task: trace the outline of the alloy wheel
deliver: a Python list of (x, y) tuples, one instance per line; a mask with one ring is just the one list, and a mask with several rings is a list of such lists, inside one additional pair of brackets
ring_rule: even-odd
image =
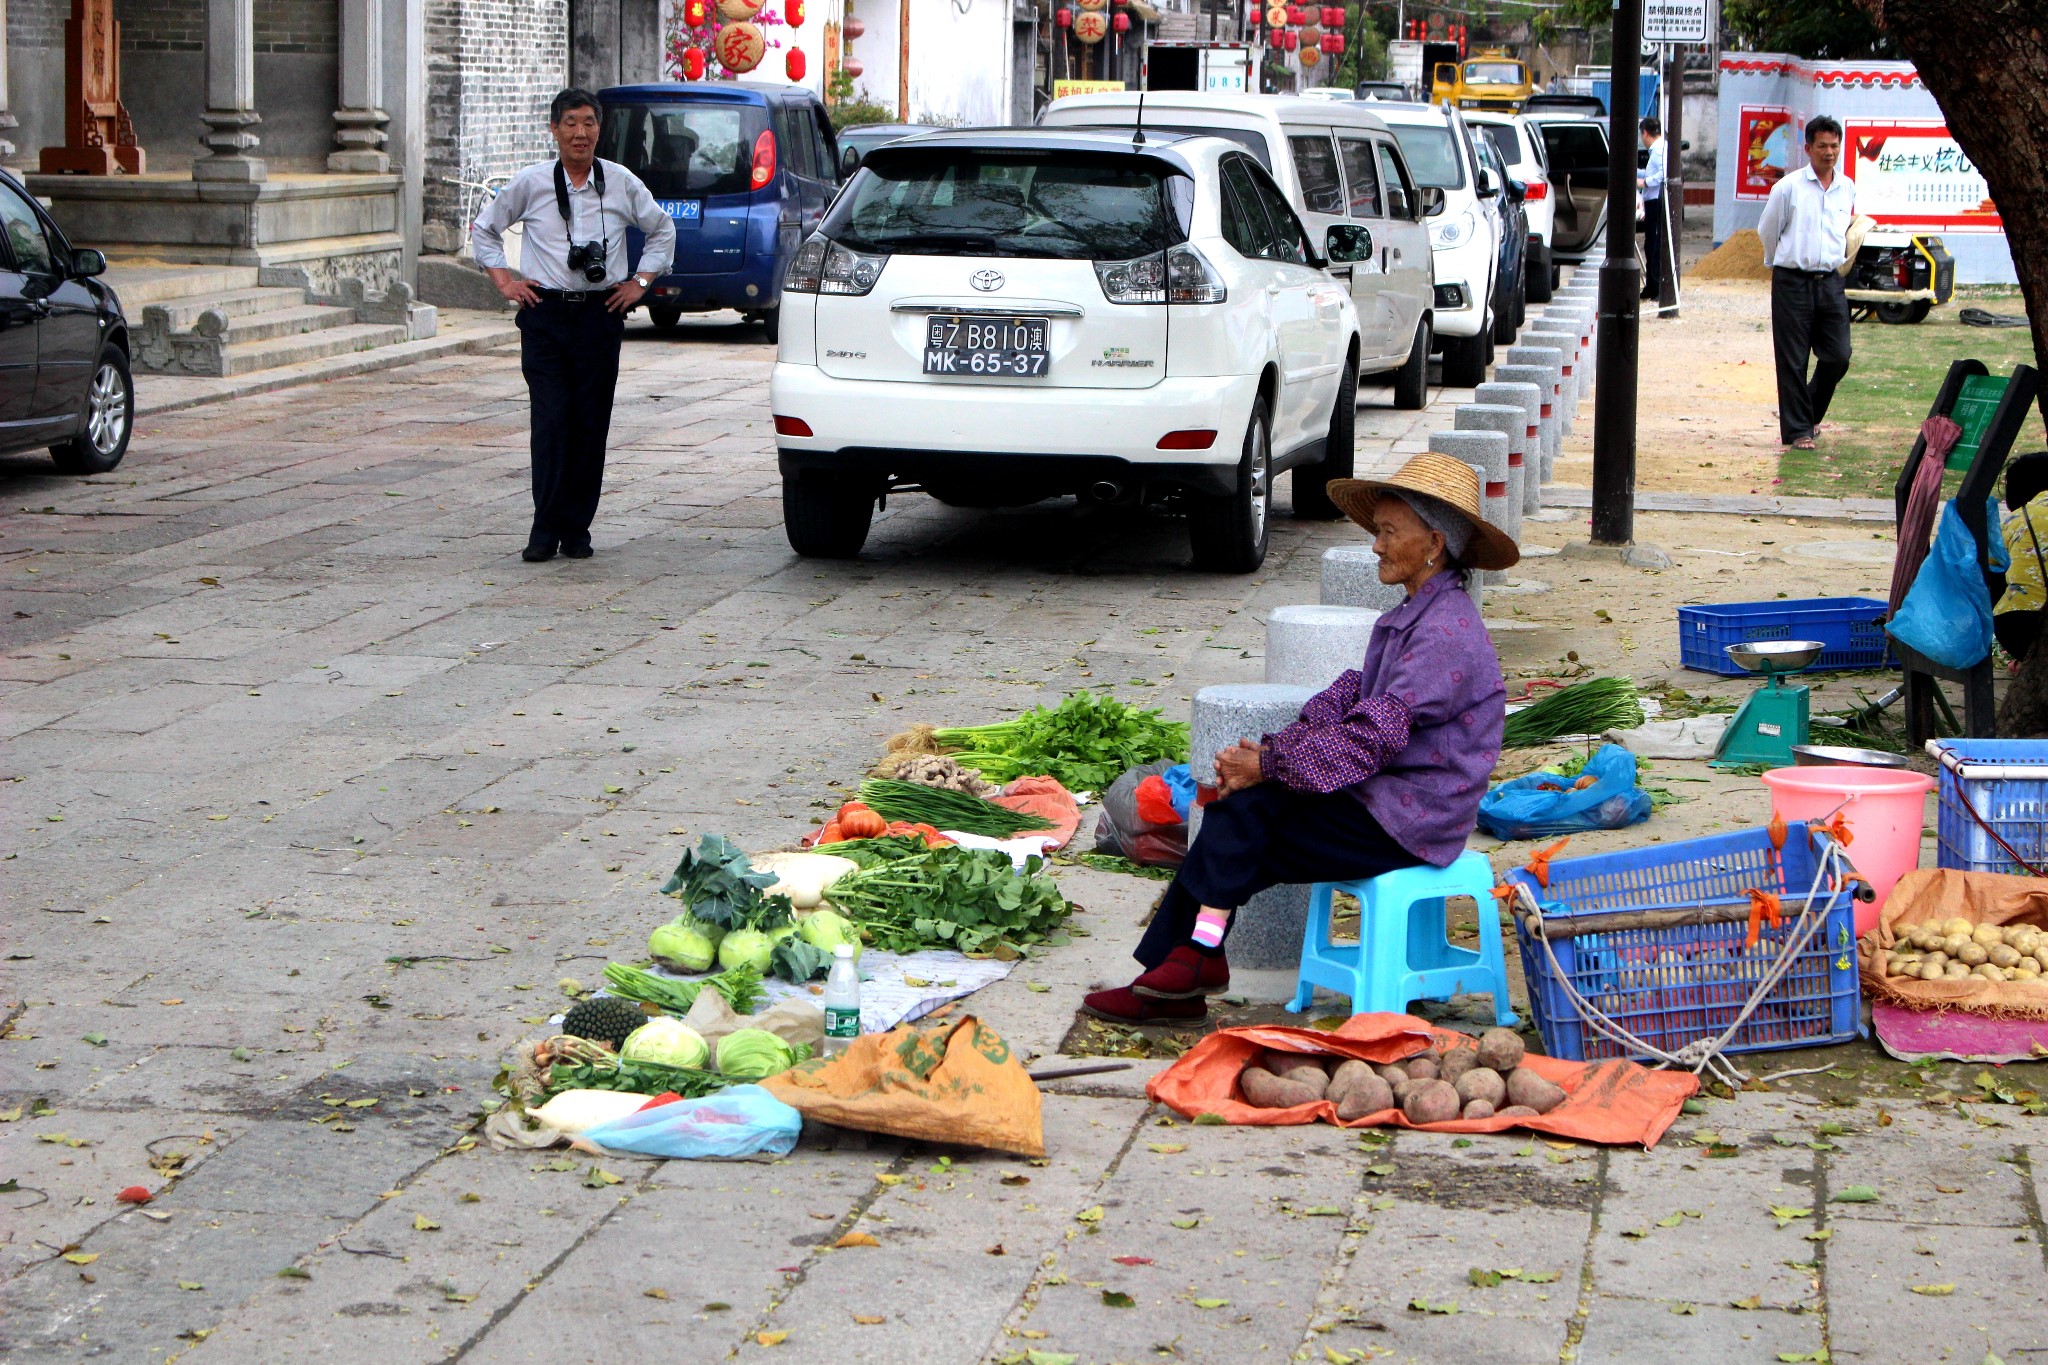
[(111, 454), (119, 448), (126, 435), (130, 414), (129, 389), (119, 370), (114, 365), (102, 363), (94, 377), (88, 399), (87, 435), (94, 449), (103, 456)]

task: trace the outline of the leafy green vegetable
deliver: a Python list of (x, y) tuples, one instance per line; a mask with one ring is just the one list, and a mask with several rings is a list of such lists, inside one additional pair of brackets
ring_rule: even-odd
[(678, 895), (693, 915), (723, 929), (735, 928), (747, 910), (752, 909), (761, 898), (761, 893), (777, 879), (772, 873), (754, 871), (745, 852), (720, 836), (707, 834), (701, 839), (697, 849), (685, 852), (668, 881), (661, 887), (663, 894)]
[(1545, 743), (1564, 735), (1584, 734), (1598, 735), (1610, 728), (1628, 729), (1643, 725), (1645, 717), (1634, 682), (1627, 677), (1591, 679), (1562, 689), (1507, 717), (1503, 729), (1502, 748), (1519, 748)]
[(787, 1070), (810, 1057), (809, 1048), (790, 1044), (774, 1034), (760, 1028), (742, 1028), (731, 1033), (718, 1042), (716, 1060), (719, 1072), (730, 1081), (757, 1081)]
[(1113, 698), (1083, 691), (1071, 694), (1053, 708), (1038, 708), (1008, 722), (986, 726), (936, 729), (932, 738), (964, 767), (977, 768), (991, 781), (1007, 781), (1026, 774), (1046, 774), (1075, 790), (1104, 790), (1127, 769), (1163, 758), (1181, 760), (1189, 756), (1189, 724), (1166, 720), (1158, 710), (1139, 711)]
[(660, 1016), (641, 1026), (628, 1036), (620, 1050), (621, 1057), (628, 1062), (646, 1062), (674, 1068), (697, 1069), (704, 1066), (709, 1056), (709, 1045), (697, 1031), (680, 1020), (670, 1016)]
[(828, 899), (855, 918), (875, 946), (898, 953), (939, 946), (969, 953), (990, 951), (1005, 945), (1013, 950), (1045, 939), (1059, 928), (1070, 909), (1052, 878), (1039, 874), (1044, 862), (1035, 856), (1026, 860), (1024, 874), (1015, 873), (1008, 857), (997, 851), (948, 847), (925, 849), (914, 840), (873, 840), (856, 860), (876, 859), (873, 865), (839, 879), (828, 891)]
[(777, 943), (770, 953), (771, 971), (775, 976), (793, 983), (804, 983), (828, 973), (832, 960), (831, 953), (800, 937), (792, 937)]
[(843, 916), (829, 909), (821, 908), (802, 918), (797, 924), (797, 932), (803, 941), (820, 950), (828, 961), (834, 949), (841, 943), (850, 944), (857, 962), (863, 947), (858, 926)]
[(764, 975), (769, 971), (774, 943), (767, 933), (751, 927), (739, 927), (726, 934), (720, 945), (718, 958), (720, 966), (728, 970), (745, 969)]
[(713, 1072), (695, 1068), (682, 1068), (620, 1058), (601, 1046), (578, 1038), (555, 1041), (556, 1058), (549, 1070), (543, 1097), (549, 1097), (568, 1089), (595, 1089), (656, 1095), (671, 1091), (685, 1098), (697, 1098), (717, 1092), (730, 1084), (729, 1080)]
[(604, 973), (610, 994), (679, 1015), (687, 1014), (702, 989), (708, 985), (723, 996), (737, 1014), (751, 1013), (760, 997), (761, 973), (750, 969), (735, 969), (718, 975), (687, 981), (660, 976), (627, 964), (609, 963)]
[(1054, 828), (1053, 822), (1031, 813), (1012, 810), (977, 796), (894, 779), (871, 779), (860, 785), (859, 800), (889, 821), (929, 824), (944, 830), (954, 830), (1001, 839), (1021, 833)]

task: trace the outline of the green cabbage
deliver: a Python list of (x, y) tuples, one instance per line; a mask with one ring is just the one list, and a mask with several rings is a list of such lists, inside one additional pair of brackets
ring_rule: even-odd
[(852, 945), (854, 959), (858, 961), (863, 946), (858, 927), (850, 920), (832, 910), (820, 908), (799, 921), (798, 932), (804, 940), (830, 956), (839, 942)]
[(689, 1069), (703, 1069), (709, 1056), (709, 1045), (698, 1032), (677, 1018), (662, 1016), (649, 1021), (627, 1037), (621, 1049), (621, 1056), (626, 1061)]
[(666, 965), (688, 972), (709, 971), (726, 931), (686, 913), (656, 929), (649, 937), (649, 955)]
[(746, 966), (763, 975), (768, 973), (774, 944), (767, 933), (753, 928), (738, 928), (727, 933), (718, 948), (718, 962), (723, 969), (730, 970)]
[(788, 1070), (808, 1057), (808, 1048), (790, 1045), (774, 1034), (760, 1028), (742, 1028), (726, 1036), (717, 1045), (717, 1069), (724, 1076), (739, 1081), (758, 1081)]

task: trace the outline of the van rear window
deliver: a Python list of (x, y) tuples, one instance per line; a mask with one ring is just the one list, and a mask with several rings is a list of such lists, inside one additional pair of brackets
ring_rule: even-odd
[(768, 127), (767, 110), (762, 106), (719, 103), (662, 102), (643, 104), (619, 104), (606, 107), (598, 155), (626, 166), (644, 181), (655, 199), (667, 199), (747, 193), (750, 189), (753, 149), (758, 135)]
[[(926, 150), (880, 148), (831, 210), (820, 231), (852, 249), (880, 253), (1121, 261), (1156, 252), (1186, 238), (1175, 203), (1188, 200), (1186, 179), (1140, 158), (1069, 153), (1009, 153), (955, 148)], [(1177, 195), (1170, 181), (1182, 182)]]
[(1416, 125), (1394, 124), (1392, 129), (1416, 183), (1422, 186), (1452, 190), (1462, 188), (1465, 182), (1463, 165), (1449, 129), (1440, 125)]

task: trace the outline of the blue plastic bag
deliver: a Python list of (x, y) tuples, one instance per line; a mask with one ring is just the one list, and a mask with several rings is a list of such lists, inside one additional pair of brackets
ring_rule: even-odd
[(1945, 505), (1932, 546), (1897, 613), (1886, 626), (1889, 635), (1936, 663), (1949, 668), (1967, 668), (1987, 658), (1993, 641), (1992, 601), (1979, 564), (1976, 542), (1952, 499)]
[(740, 1158), (762, 1153), (786, 1155), (794, 1146), (802, 1126), (801, 1113), (757, 1085), (739, 1085), (699, 1100), (681, 1100), (638, 1112), (585, 1132), (584, 1138), (609, 1150), (669, 1158)]
[[(1526, 839), (1600, 829), (1619, 829), (1646, 819), (1652, 810), (1650, 796), (1637, 785), (1637, 757), (1617, 743), (1605, 745), (1588, 760), (1577, 779), (1539, 770), (1494, 786), (1481, 801), (1477, 822), (1489, 833), (1501, 839)], [(1594, 780), (1583, 788), (1574, 785), (1587, 776)]]

